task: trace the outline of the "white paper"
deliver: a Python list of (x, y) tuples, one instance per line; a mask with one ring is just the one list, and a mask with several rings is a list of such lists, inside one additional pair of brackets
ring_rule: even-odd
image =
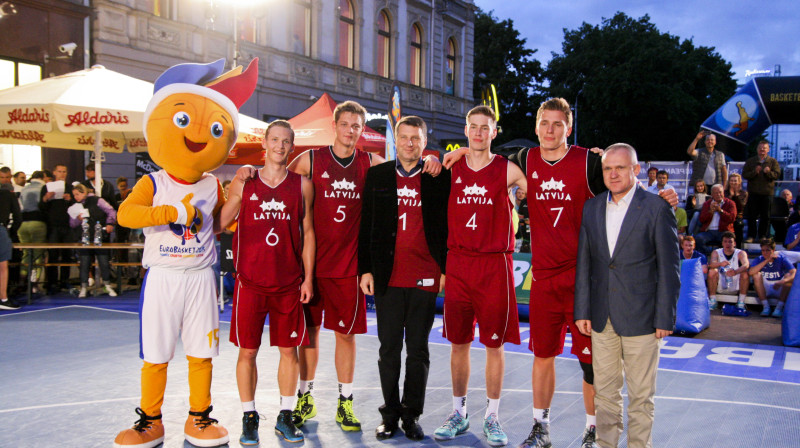
[(55, 199), (61, 199), (65, 192), (65, 181), (61, 180), (62, 181), (55, 181), (46, 183), (47, 191), (55, 193)]
[(81, 215), (81, 214), (85, 209), (82, 203), (75, 203), (69, 207), (67, 211), (70, 217), (74, 219), (75, 219)]

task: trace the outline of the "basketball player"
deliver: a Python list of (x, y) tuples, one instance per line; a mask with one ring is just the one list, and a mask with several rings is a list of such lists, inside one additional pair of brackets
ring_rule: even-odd
[[(306, 151), (291, 162), (289, 169), (312, 180), (314, 187), (314, 226), (316, 230), (316, 268), (313, 299), (305, 306), (309, 345), (299, 348), (300, 378), (297, 403), (294, 413), (294, 423), (298, 427), (317, 413), (312, 395), (313, 385), (319, 354), (318, 343), (320, 325), (324, 324), (325, 328), (333, 330), (336, 338), (335, 363), (337, 372), (339, 392), (336, 420), (344, 431), (361, 431), (361, 424), (354, 414), (352, 393), (355, 364), (355, 335), (366, 333), (366, 308), (357, 273), (357, 252), (361, 210), (361, 196), (367, 171), (370, 167), (385, 162), (382, 157), (355, 148), (365, 126), (366, 110), (355, 101), (345, 101), (335, 108), (333, 121), (334, 141), (331, 146)], [(437, 176), (442, 166), (436, 159), (426, 161), (425, 171)]]
[(288, 121), (276, 120), (268, 125), (262, 145), (265, 150), (265, 164), (256, 177), (243, 182), (237, 178), (231, 183), (228, 200), (221, 213), (222, 225), (226, 227), (238, 213), (238, 225), (233, 242), (236, 280), (231, 321), (230, 341), (240, 348), (236, 372), (239, 393), (243, 410), (243, 430), (239, 441), (243, 445), (258, 445), (258, 414), (255, 407), (254, 397), (258, 378), (256, 358), (260, 346), (265, 319), (269, 315), (270, 345), (279, 347), (278, 379), (281, 409), (274, 429), (288, 442), (301, 442), (305, 437), (292, 421), (299, 365), (297, 347), (308, 342), (302, 303), (307, 303), (313, 295), (312, 281), (315, 257), (315, 239), (312, 214), (313, 186), (310, 180), (287, 170), (287, 161), (293, 147), (294, 133)]
[(469, 150), (464, 158), (453, 165), (451, 172), (451, 190), (448, 207), (448, 277), (446, 285), (443, 334), (451, 343), (451, 374), (453, 394), (453, 411), (442, 425), (433, 433), (436, 440), (449, 440), (465, 432), (469, 427), (466, 397), (470, 372), (470, 347), (473, 339), (476, 319), (480, 328), (480, 341), (486, 348), (486, 388), (488, 404), (484, 419), (483, 430), (491, 446), (507, 445), (507, 437), (500, 424), (498, 416), (504, 369), (504, 342), (520, 344), (518, 316), (514, 285), (512, 255), (515, 243), (509, 188), (514, 184), (526, 191), (527, 185), (524, 174), (516, 165), (490, 152), (491, 142), (497, 134), (494, 110), (486, 106), (477, 106), (467, 113), (465, 132), (469, 142)]
[[(583, 207), (586, 200), (606, 190), (598, 151), (567, 145), (567, 137), (572, 133), (572, 113), (567, 102), (562, 98), (553, 98), (542, 103), (537, 113), (537, 126), (535, 131), (540, 141), (540, 147), (524, 149), (509, 158), (525, 172), (530, 188), (527, 193), (531, 226), (532, 278), (530, 308), (531, 335), (529, 345), (535, 356), (532, 371), (534, 425), (530, 434), (519, 448), (550, 447), (549, 421), (550, 407), (555, 389), (555, 356), (562, 352), (567, 328), (572, 332), (572, 353), (577, 356), (584, 374), (582, 387), (586, 414), (586, 425), (582, 437), (582, 448), (595, 448), (595, 422), (593, 375), (591, 364), (591, 339), (573, 330), (574, 286), (578, 239)], [(447, 168), (465, 154), (466, 150), (459, 150), (445, 157), (444, 164)], [(663, 190), (658, 193), (672, 204), (677, 204), (677, 196), (674, 190)]]

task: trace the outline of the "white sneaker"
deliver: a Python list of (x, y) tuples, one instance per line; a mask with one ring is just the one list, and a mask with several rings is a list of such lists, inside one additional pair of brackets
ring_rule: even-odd
[(114, 290), (110, 285), (105, 285), (104, 288), (105, 292), (111, 297), (117, 297), (117, 293)]
[(78, 297), (81, 298), (86, 298), (87, 296), (87, 287), (83, 286), (80, 289), (80, 291)]
[(88, 278), (88, 285), (89, 287), (93, 287), (95, 285), (95, 281), (92, 277)]

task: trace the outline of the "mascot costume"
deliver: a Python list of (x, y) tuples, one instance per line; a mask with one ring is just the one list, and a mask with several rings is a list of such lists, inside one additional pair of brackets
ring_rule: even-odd
[(125, 227), (142, 228), (146, 237), (142, 264), (148, 270), (141, 289), (140, 308), (140, 356), (143, 360), (141, 375), (141, 401), (136, 413), (140, 416), (134, 426), (119, 433), (115, 441), (115, 447), (153, 447), (164, 441), (161, 411), (167, 379), (167, 367), (174, 354), (177, 338), (181, 337), (188, 362), (189, 415), (184, 427), (185, 439), (193, 445), (204, 447), (218, 446), (228, 442), (228, 432), (210, 416), (211, 402), (212, 357), (218, 355), (219, 337), (219, 319), (213, 265), (217, 259), (214, 241), (218, 214), (224, 202), (223, 190), (217, 178), (207, 173), (222, 165), (236, 142), (238, 130), (238, 108), (253, 94), (258, 78), (258, 59), (253, 60), (243, 73), (240, 67), (223, 75), (224, 59), (208, 64), (182, 64), (169, 68), (154, 83), (154, 95), (147, 106), (144, 116), (145, 135), (150, 156), (162, 169), (141, 178), (119, 209), (118, 220)]

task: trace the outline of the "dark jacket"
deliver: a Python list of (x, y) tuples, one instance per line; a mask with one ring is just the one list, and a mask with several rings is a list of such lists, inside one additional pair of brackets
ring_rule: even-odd
[[(747, 159), (742, 169), (742, 177), (748, 181), (747, 190), (750, 194), (755, 194), (773, 196), (775, 187), (775, 181), (780, 178), (781, 174), (780, 166), (776, 159), (767, 156), (762, 164), (757, 156)], [(765, 174), (763, 171), (763, 167), (770, 167), (770, 172)], [(756, 173), (756, 166), (762, 166), (762, 171)]]
[(609, 318), (617, 334), (628, 337), (654, 333), (656, 329), (673, 330), (680, 287), (680, 261), (675, 217), (668, 203), (657, 196), (638, 188), (634, 194), (622, 224), (613, 254), (609, 249), (606, 230), (606, 211), (608, 194), (601, 194), (587, 201), (584, 206), (580, 233), (576, 272), (574, 314), (574, 320), (591, 319), (592, 331), (602, 332)]
[[(362, 197), (362, 212), (359, 239), (358, 264), (359, 274), (369, 273), (373, 274), (375, 295), (384, 295), (392, 273), (398, 220), (396, 161), (392, 160), (368, 169)], [(442, 273), (446, 273), (447, 231), (447, 210), (451, 179), (449, 170), (442, 170), (441, 174), (435, 178), (425, 173), (421, 173), (421, 196), (424, 233), (431, 255), (441, 269)]]
[[(0, 190), (0, 224), (9, 229), (9, 234), (14, 236), (11, 238), (15, 238), (17, 230), (22, 222), (21, 214), (18, 200), (13, 191), (4, 190)], [(11, 223), (11, 227), (9, 228), (9, 223)]]

